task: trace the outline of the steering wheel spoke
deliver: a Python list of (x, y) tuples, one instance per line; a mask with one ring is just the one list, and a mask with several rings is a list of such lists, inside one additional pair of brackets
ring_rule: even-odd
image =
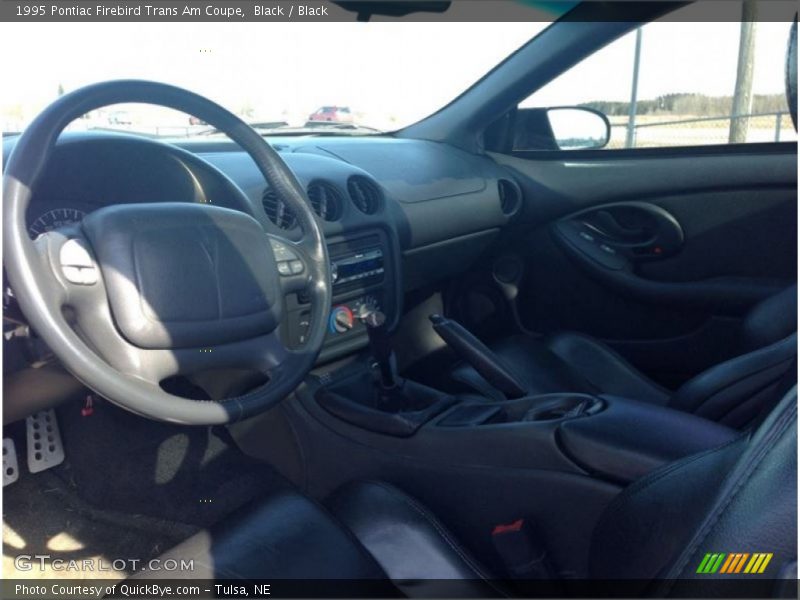
[(96, 272), (90, 256), (85, 251), (86, 247), (84, 241), (76, 237), (72, 229), (63, 228), (46, 232), (38, 236), (32, 243), (33, 254), (31, 260), (36, 262), (46, 279), (43, 283), (49, 287), (47, 297), (49, 301), (60, 306), (68, 303), (76, 282), (97, 284)]
[(36, 263), (43, 273), (47, 276), (47, 280), (42, 283), (47, 286), (48, 292), (47, 299), (53, 304), (62, 305), (67, 294), (56, 265), (54, 262), (54, 250), (60, 245), (60, 241), (55, 234), (49, 233), (38, 237), (32, 244), (32, 252), (29, 260)]

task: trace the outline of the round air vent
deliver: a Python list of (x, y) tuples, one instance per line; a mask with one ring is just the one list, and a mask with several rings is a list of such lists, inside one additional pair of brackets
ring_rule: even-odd
[(334, 221), (340, 218), (343, 205), (342, 195), (334, 185), (325, 181), (314, 181), (309, 186), (307, 191), (309, 199), (316, 214), (322, 219), (326, 221)]
[(269, 219), (278, 227), (285, 230), (291, 229), (296, 226), (297, 221), (295, 213), (277, 193), (270, 188), (266, 188), (262, 196), (262, 204)]
[(347, 185), (349, 195), (351, 200), (358, 210), (366, 214), (374, 214), (380, 209), (383, 197), (383, 193), (377, 183), (366, 177), (357, 175), (350, 178)]
[(516, 214), (521, 207), (522, 203), (521, 193), (517, 185), (510, 180), (500, 179), (498, 182), (498, 189), (501, 211), (508, 216), (512, 216)]

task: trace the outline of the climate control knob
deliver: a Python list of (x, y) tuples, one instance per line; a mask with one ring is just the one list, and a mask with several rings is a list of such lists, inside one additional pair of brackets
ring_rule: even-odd
[(330, 315), (329, 322), (329, 330), (333, 333), (344, 333), (352, 329), (354, 325), (354, 316), (350, 308), (344, 305), (341, 305), (333, 308)]

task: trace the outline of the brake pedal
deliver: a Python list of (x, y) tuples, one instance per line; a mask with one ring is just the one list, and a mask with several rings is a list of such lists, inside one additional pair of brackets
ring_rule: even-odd
[(3, 487), (15, 482), (19, 477), (19, 471), (17, 455), (14, 441), (10, 438), (3, 438), (2, 447)]
[(65, 454), (54, 409), (42, 411), (26, 419), (27, 433), (27, 459), (29, 471), (34, 474), (59, 465), (64, 461)]

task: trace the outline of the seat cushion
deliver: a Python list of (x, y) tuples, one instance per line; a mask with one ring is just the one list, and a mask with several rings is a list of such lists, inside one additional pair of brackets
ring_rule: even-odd
[(497, 597), (503, 595), (491, 582), (488, 573), (448, 531), (442, 523), (417, 501), (393, 486), (382, 482), (367, 481), (350, 484), (336, 492), (326, 503), (335, 515), (357, 538), (401, 591), (408, 597)]
[(594, 388), (595, 392), (621, 396), (666, 406), (671, 396), (669, 391), (651, 380), (636, 369), (619, 354), (603, 343), (587, 336), (575, 333), (560, 333), (548, 339), (547, 344), (551, 351), (570, 367), (576, 377), (580, 377), (588, 387)]
[(377, 482), (356, 482), (339, 489), (327, 502), (332, 513), (312, 500), (294, 491), (279, 492), (251, 504), (216, 525), (193, 536), (159, 557), (162, 565), (171, 558), (181, 564), (192, 560), (192, 571), (142, 570), (131, 578), (159, 579), (164, 578), (278, 580), (292, 580), (291, 593), (318, 592), (313, 583), (303, 584), (305, 580), (338, 580), (335, 591), (339, 597), (487, 597), (504, 596), (490, 581), (489, 576), (435, 517), (416, 501), (391, 485)]
[[(372, 557), (345, 528), (340, 525), (325, 509), (308, 498), (294, 491), (284, 491), (269, 496), (247, 506), (210, 529), (203, 531), (188, 539), (161, 556), (161, 564), (171, 557), (179, 562), (193, 560), (194, 570), (186, 575), (194, 579), (290, 579), (294, 580), (313, 579), (376, 580), (376, 593), (387, 587), (386, 576)], [(137, 572), (137, 577), (152, 578), (175, 578), (183, 575), (172, 571), (161, 570)], [(365, 591), (362, 584), (357, 591), (363, 596)]]
[[(537, 338), (522, 335), (510, 337), (489, 345), (504, 363), (520, 380), (530, 395), (566, 392), (618, 395), (663, 405), (669, 401), (670, 392), (644, 376), (613, 350), (604, 344), (587, 336), (574, 333), (561, 333), (547, 338)], [(492, 398), (499, 399), (498, 394), (473, 368), (465, 363), (456, 367), (452, 373), (454, 379)]]
[(797, 285), (795, 284), (757, 304), (748, 314), (742, 326), (740, 352), (745, 353), (768, 346), (786, 338), (797, 331)]
[(744, 428), (772, 408), (771, 400), (797, 382), (797, 334), (794, 333), (781, 341), (724, 362), (705, 371), (684, 384), (673, 396), (669, 406), (736, 428)]

